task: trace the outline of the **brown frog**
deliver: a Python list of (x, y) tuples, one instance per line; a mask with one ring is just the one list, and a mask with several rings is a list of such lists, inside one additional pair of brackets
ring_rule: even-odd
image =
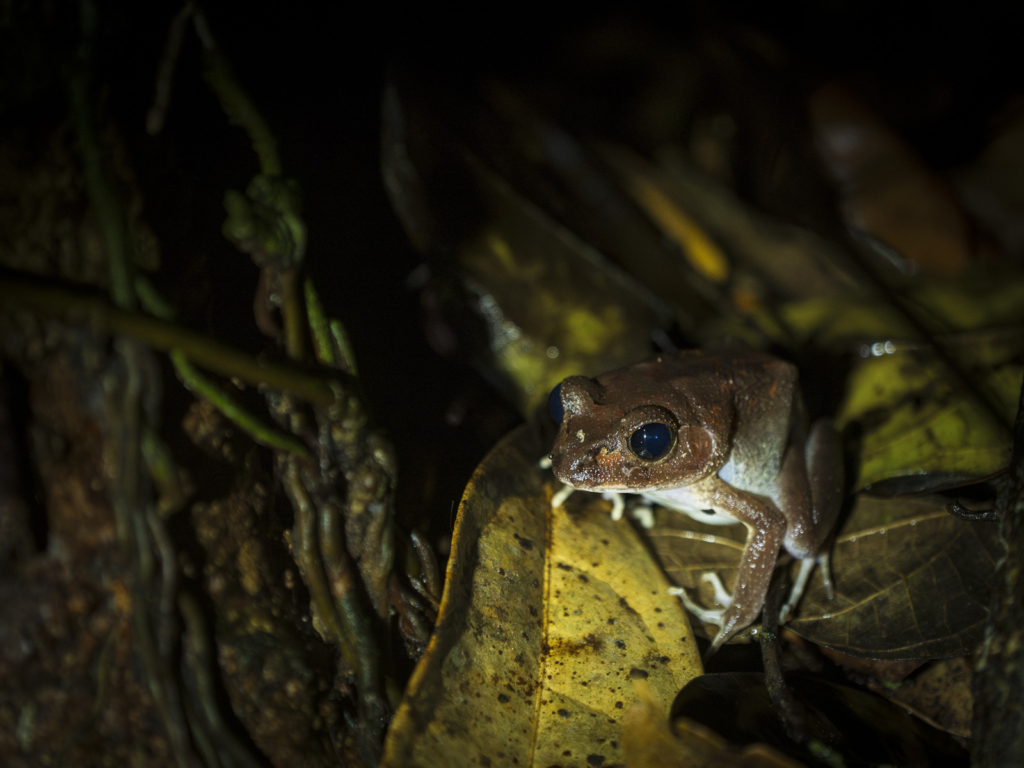
[(728, 639), (754, 622), (762, 608), (781, 546), (801, 562), (800, 574), (782, 614), (794, 607), (816, 562), (821, 563), (826, 589), (831, 597), (826, 543), (842, 502), (842, 467), (840, 443), (833, 427), (823, 418), (806, 431), (795, 366), (764, 353), (743, 350), (714, 352), (694, 350), (665, 355), (596, 377), (569, 376), (555, 389), (549, 401), (553, 419), (561, 424), (550, 457), (555, 476), (572, 489), (619, 494), (630, 492), (709, 524), (744, 524), (749, 532), (731, 596), (714, 574), (709, 575), (722, 610), (708, 610), (696, 604), (681, 590), (677, 590), (689, 610), (703, 621), (720, 627), (708, 652), (713, 652)]

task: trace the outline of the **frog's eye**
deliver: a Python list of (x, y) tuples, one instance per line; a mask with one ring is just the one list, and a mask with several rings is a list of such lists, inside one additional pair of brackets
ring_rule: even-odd
[(564, 409), (561, 397), (561, 382), (551, 392), (548, 399), (548, 409), (551, 419), (557, 424), (561, 424), (564, 419)]
[(630, 449), (634, 455), (643, 460), (653, 461), (661, 457), (668, 451), (672, 444), (672, 432), (667, 425), (660, 423), (649, 423), (641, 426), (632, 433), (629, 440)]

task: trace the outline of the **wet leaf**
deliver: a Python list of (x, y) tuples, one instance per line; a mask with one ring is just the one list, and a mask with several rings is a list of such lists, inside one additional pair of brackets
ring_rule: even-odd
[(679, 689), (702, 669), (683, 608), (666, 591), (668, 584), (628, 522), (611, 522), (607, 504), (594, 494), (577, 494), (555, 515), (548, 503), (555, 483), (535, 465), (540, 451), (521, 427), (508, 435), (484, 460), (469, 484), (459, 513), (438, 624), (427, 651), (417, 667), (388, 736), (383, 766), (511, 765), (542, 766), (571, 762), (602, 764), (621, 762), (621, 722), (635, 698), (629, 674), (646, 678), (656, 699), (665, 708)]
[(981, 637), (987, 616), (996, 560), (1003, 555), (996, 525), (962, 521), (945, 512), (946, 499), (939, 497), (881, 499), (861, 494), (838, 534), (832, 554), (835, 598), (827, 600), (820, 579), (813, 577), (795, 618), (786, 626), (807, 639), (853, 656), (882, 659), (936, 658), (970, 654)]
[(770, 699), (761, 674), (752, 673), (707, 674), (696, 679), (681, 692), (672, 706), (672, 718), (688, 718), (704, 725), (735, 744), (763, 743), (801, 760), (809, 766), (834, 765), (843, 760), (846, 765), (898, 765), (902, 766), (967, 765), (967, 752), (947, 736), (930, 728), (887, 700), (874, 694), (799, 676), (786, 678), (795, 696), (809, 710), (812, 734), (815, 722), (840, 737), (831, 744), (819, 738), (813, 750), (790, 739)]
[[(1001, 425), (997, 425), (975, 401), (953, 387), (945, 370), (929, 353), (920, 350), (903, 352), (894, 345), (892, 353), (862, 360), (850, 376), (846, 398), (837, 417), (840, 428), (854, 421), (862, 423), (858, 489), (891, 478), (914, 475), (944, 475), (948, 480), (982, 478), (1004, 469), (1009, 463), (1011, 444), (1008, 432)], [(1010, 424), (1013, 420), (1024, 371), (1019, 365), (1009, 363), (993, 369), (977, 371), (977, 378), (995, 397)]]

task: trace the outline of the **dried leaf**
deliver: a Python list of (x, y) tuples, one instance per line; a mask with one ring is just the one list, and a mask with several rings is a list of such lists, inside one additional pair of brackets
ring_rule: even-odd
[(875, 690), (907, 708), (933, 726), (964, 738), (970, 738), (973, 709), (972, 678), (971, 661), (969, 657), (958, 657), (934, 662), (898, 686), (877, 686)]
[[(709, 608), (716, 607), (713, 587), (701, 578), (705, 572), (715, 572), (730, 592), (734, 589), (739, 561), (745, 546), (746, 528), (742, 525), (726, 526), (705, 524), (681, 514), (663, 508), (658, 514), (656, 526), (646, 533), (666, 573), (675, 585), (686, 589), (690, 595), (697, 593), (700, 603)], [(706, 636), (712, 638), (717, 634), (718, 626), (708, 625), (703, 629)], [(745, 631), (732, 638), (732, 642), (749, 641), (751, 635)]]
[[(850, 376), (845, 400), (837, 417), (839, 427), (858, 420), (864, 426), (860, 449), (860, 472), (856, 487), (863, 488), (877, 482), (907, 475), (941, 474), (948, 478), (972, 479), (984, 477), (1004, 469), (1009, 463), (1011, 444), (1007, 431), (995, 423), (975, 401), (953, 387), (944, 369), (931, 355), (921, 351), (903, 352), (894, 347), (894, 353), (862, 360)], [(1019, 365), (1007, 364), (992, 370), (978, 371), (977, 377), (996, 397), (1009, 423), (1014, 416), (1024, 370)]]
[(636, 697), (629, 679), (631, 671), (646, 676), (654, 697), (665, 708), (680, 688), (702, 670), (683, 608), (666, 593), (668, 584), (629, 523), (610, 521), (607, 504), (595, 495), (577, 494), (556, 514), (549, 508), (553, 482), (535, 465), (539, 451), (523, 427), (508, 435), (485, 459), (469, 484), (458, 518), (438, 626), (416, 670), (388, 736), (382, 766), (510, 765), (543, 766), (571, 762), (621, 763), (621, 720)]
[(1003, 553), (996, 525), (962, 521), (945, 512), (946, 499), (939, 497), (884, 499), (861, 495), (838, 535), (832, 555), (836, 596), (828, 601), (819, 579), (813, 579), (794, 619), (787, 626), (805, 638), (853, 656), (882, 659), (936, 658), (969, 654), (980, 639), (986, 621), (996, 562)]

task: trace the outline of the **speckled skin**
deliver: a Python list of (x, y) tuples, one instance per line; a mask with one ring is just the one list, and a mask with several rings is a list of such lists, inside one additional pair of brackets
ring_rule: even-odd
[[(663, 356), (595, 377), (569, 377), (560, 386), (564, 415), (551, 455), (553, 471), (560, 481), (586, 491), (635, 493), (709, 524), (746, 524), (748, 536), (731, 602), (719, 615), (721, 629), (712, 644), (713, 650), (756, 619), (762, 607), (778, 554), (783, 545), (797, 559), (817, 558), (835, 520), (841, 501), (839, 443), (830, 424), (817, 422), (806, 441), (795, 366), (763, 353), (748, 351), (713, 352), (694, 350)], [(667, 424), (674, 438), (666, 454), (653, 461), (638, 458), (629, 449), (629, 438), (638, 427), (651, 422)], [(808, 469), (816, 487), (808, 483)]]

